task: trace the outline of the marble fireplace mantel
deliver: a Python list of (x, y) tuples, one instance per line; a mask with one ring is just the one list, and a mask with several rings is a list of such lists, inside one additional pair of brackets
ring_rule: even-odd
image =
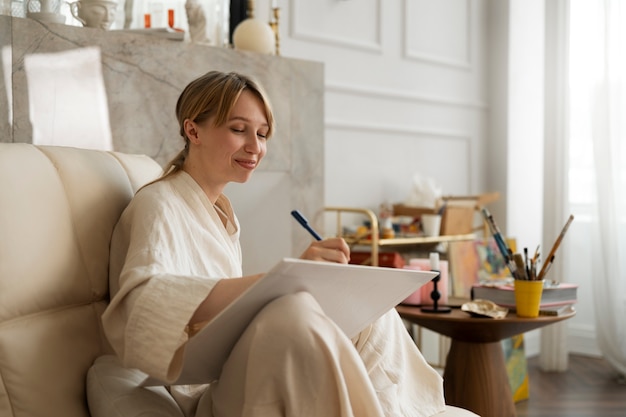
[(244, 185), (236, 185), (227, 189), (242, 224), (242, 244), (245, 258), (244, 271), (252, 273), (267, 269), (281, 257), (296, 256), (306, 247), (311, 238), (289, 217), (289, 210), (296, 208), (301, 210), (312, 220), (319, 219), (323, 203), (323, 98), (324, 92), (323, 65), (319, 63), (192, 44), (143, 35), (43, 23), (29, 19), (0, 16), (0, 45), (2, 49), (2, 77), (0, 81), (0, 142), (32, 142), (33, 136), (29, 113), (28, 81), (24, 66), (24, 57), (30, 54), (51, 53), (90, 47), (99, 47), (114, 151), (147, 154), (164, 166), (182, 147), (174, 111), (175, 102), (181, 90), (189, 81), (210, 70), (235, 71), (254, 76), (264, 86), (272, 102), (277, 123), (277, 130), (268, 147), (268, 153), (252, 181)]

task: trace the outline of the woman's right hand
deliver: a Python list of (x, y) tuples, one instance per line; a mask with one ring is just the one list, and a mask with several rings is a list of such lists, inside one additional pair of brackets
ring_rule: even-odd
[(334, 237), (336, 238), (330, 238), (319, 241), (315, 241), (304, 251), (300, 257), (301, 259), (310, 260), (331, 262), (347, 264), (350, 259), (350, 248), (343, 238)]

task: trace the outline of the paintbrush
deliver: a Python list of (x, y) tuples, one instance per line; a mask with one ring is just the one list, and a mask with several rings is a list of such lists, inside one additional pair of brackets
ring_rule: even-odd
[(545, 259), (549, 262), (544, 263), (537, 277), (538, 280), (542, 280), (546, 272), (548, 267), (551, 263), (550, 261), (553, 257), (570, 225), (575, 217), (571, 213), (568, 219), (561, 232), (557, 238), (550, 251)]

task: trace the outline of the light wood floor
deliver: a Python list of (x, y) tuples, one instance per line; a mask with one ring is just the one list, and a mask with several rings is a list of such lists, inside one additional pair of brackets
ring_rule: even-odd
[(529, 358), (528, 365), (530, 394), (529, 399), (516, 404), (517, 417), (626, 417), (626, 381), (618, 379), (618, 374), (602, 359), (577, 355), (570, 355), (568, 372), (544, 372), (540, 370), (537, 357)]

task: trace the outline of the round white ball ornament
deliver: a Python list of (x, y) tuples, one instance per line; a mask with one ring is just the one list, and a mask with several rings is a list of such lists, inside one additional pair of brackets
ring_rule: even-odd
[(267, 23), (259, 19), (250, 18), (241, 22), (235, 29), (233, 33), (233, 45), (236, 50), (240, 50), (251, 51), (266, 54), (275, 54), (275, 36), (273, 30)]

